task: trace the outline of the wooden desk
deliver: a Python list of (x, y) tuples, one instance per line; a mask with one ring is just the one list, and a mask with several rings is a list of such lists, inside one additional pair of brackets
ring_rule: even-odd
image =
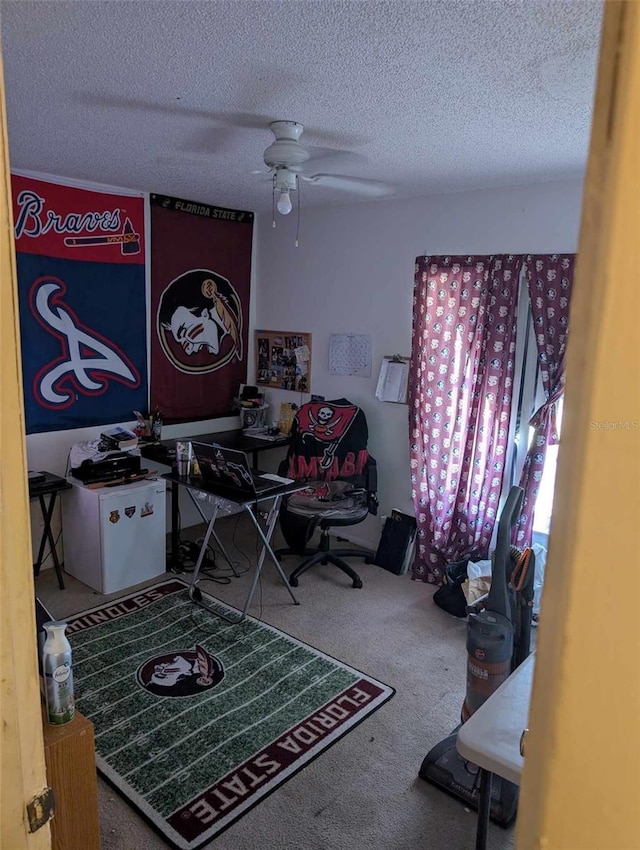
[(61, 726), (54, 726), (47, 722), (46, 709), (43, 704), (42, 713), (47, 780), (54, 793), (54, 816), (51, 822), (52, 850), (100, 850), (99, 822), (93, 724), (77, 711), (73, 721)]
[(520, 753), (520, 738), (527, 727), (535, 658), (533, 652), (458, 730), (456, 747), (461, 756), (481, 768), (481, 780), (476, 841), (476, 850), (485, 849), (491, 797), (491, 775), (496, 774), (519, 786), (524, 761)]
[[(184, 437), (178, 437), (153, 443), (140, 443), (139, 446), (142, 457), (155, 463), (160, 463), (174, 468), (176, 441), (189, 442), (194, 441), (211, 444), (215, 443), (223, 447), (240, 450), (246, 453), (251, 453), (253, 468), (257, 470), (257, 458), (259, 453), (271, 449), (284, 447), (289, 445), (289, 438), (286, 434), (273, 440), (260, 439), (246, 436), (241, 429), (221, 432), (201, 434)], [(171, 551), (167, 559), (167, 569), (179, 567), (178, 551), (179, 547), (179, 486), (174, 479), (168, 479), (170, 483), (171, 505)]]

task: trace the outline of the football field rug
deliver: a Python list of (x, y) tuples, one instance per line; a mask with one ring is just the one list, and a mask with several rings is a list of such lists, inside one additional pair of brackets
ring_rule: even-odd
[[(249, 617), (234, 626), (198, 608), (189, 599), (185, 582), (174, 578), (68, 618), (68, 632), (72, 647), (77, 708), (94, 723), (98, 769), (176, 848), (191, 850), (205, 844), (384, 703), (395, 690), (265, 623)], [(237, 613), (235, 609), (213, 600), (223, 613)]]

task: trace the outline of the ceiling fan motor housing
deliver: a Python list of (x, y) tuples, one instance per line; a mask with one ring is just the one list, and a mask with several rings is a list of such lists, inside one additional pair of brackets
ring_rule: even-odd
[(298, 142), (303, 130), (303, 125), (292, 121), (276, 121), (271, 123), (270, 127), (277, 139), (264, 151), (264, 163), (272, 169), (281, 166), (294, 169), (303, 165), (309, 159), (310, 153)]

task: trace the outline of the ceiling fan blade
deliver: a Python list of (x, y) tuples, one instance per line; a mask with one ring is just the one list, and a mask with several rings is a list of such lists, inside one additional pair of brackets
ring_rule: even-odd
[(274, 175), (271, 170), (259, 169), (261, 170), (254, 170), (250, 172), (253, 177), (260, 182), (273, 182)]
[(352, 170), (359, 166), (368, 164), (368, 159), (363, 155), (354, 151), (306, 145), (305, 146), (310, 155), (310, 159), (304, 164), (304, 169), (307, 173), (311, 170), (325, 171), (325, 169), (341, 171), (346, 170)]
[(395, 190), (393, 186), (379, 181), (333, 174), (317, 174), (313, 175), (301, 174), (300, 177), (305, 181), (310, 183), (324, 186), (330, 188), (352, 192), (371, 197), (380, 197), (393, 194)]

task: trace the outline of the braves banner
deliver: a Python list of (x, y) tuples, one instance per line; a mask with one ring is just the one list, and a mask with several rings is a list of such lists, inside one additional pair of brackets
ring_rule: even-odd
[(13, 205), (20, 318), (23, 375), (27, 434), (133, 420), (133, 409), (147, 410), (147, 357), (145, 291), (144, 208), (142, 197), (118, 196), (12, 175)]
[(151, 305), (152, 327), (151, 356), (151, 406), (161, 410), (165, 422), (209, 418), (230, 413), (232, 400), (247, 377), (247, 350), (252, 239), (254, 215), (250, 212), (226, 209), (159, 195), (151, 195)]

